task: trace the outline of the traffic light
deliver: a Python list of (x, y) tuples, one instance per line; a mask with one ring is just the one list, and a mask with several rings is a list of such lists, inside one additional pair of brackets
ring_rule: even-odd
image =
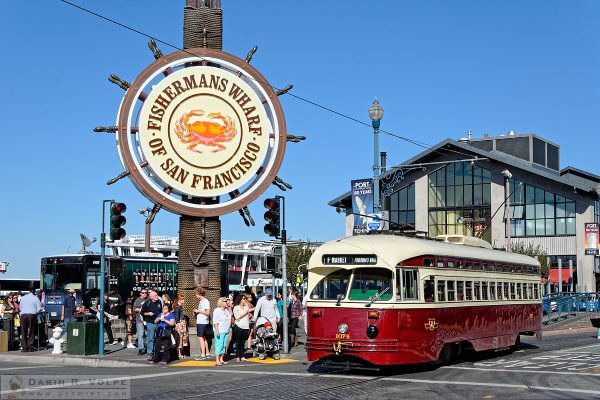
[(122, 215), (126, 210), (126, 205), (123, 203), (115, 202), (111, 202), (110, 211), (110, 239), (114, 241), (122, 238), (126, 235), (126, 231), (121, 227), (126, 224), (126, 218)]
[(267, 210), (264, 215), (264, 218), (267, 223), (264, 227), (264, 231), (267, 235), (275, 237), (280, 237), (280, 199), (276, 197), (274, 198), (267, 198), (264, 202), (264, 206)]

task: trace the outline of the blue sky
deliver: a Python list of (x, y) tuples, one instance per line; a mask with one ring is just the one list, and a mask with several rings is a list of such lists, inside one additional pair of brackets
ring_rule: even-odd
[[(600, 5), (598, 1), (434, 1), (430, 0), (369, 2), (352, 0), (312, 2), (223, 0), (224, 24), (224, 50), (242, 58), (253, 45), (260, 46), (251, 63), (276, 87), (294, 84), (293, 94), (369, 123), (367, 110), (375, 96), (386, 110), (380, 128), (432, 145), (447, 138), (458, 139), (471, 130), (475, 136), (502, 134), (514, 129), (517, 133), (535, 133), (561, 145), (561, 167), (571, 165), (600, 175), (596, 162), (600, 114), (600, 31), (597, 27)], [(105, 181), (122, 171), (113, 134), (93, 134), (94, 125), (113, 125), (123, 91), (106, 80), (112, 72), (131, 82), (153, 59), (144, 37), (55, 0), (31, 2), (5, 1), (0, 6), (0, 75), (2, 79), (0, 106), (2, 142), (0, 260), (11, 262), (6, 278), (38, 276), (40, 257), (79, 250), (79, 233), (99, 237), (101, 200), (113, 198), (127, 203), (128, 234), (144, 234), (144, 219), (136, 210), (151, 205), (126, 178), (109, 187)], [(289, 133), (308, 136), (304, 143), (289, 144), (280, 176), (295, 187), (286, 193), (288, 234), (295, 239), (329, 240), (344, 235), (344, 219), (326, 203), (351, 188), (350, 180), (372, 176), (372, 129), (289, 96), (281, 96)], [(78, 4), (175, 45), (182, 46), (183, 1), (72, 0)], [(281, 193), (273, 186), (250, 208), (258, 226), (247, 229), (237, 213), (223, 217), (223, 239), (252, 240), (268, 239), (262, 230), (262, 198)], [(392, 164), (398, 164), (424, 149), (384, 134), (380, 146)], [(178, 217), (163, 210), (154, 221), (153, 234), (178, 236)], [(174, 51), (161, 44), (164, 53)]]

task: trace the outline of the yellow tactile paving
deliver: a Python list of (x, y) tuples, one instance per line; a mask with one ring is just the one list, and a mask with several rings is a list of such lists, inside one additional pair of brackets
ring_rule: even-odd
[(179, 367), (202, 367), (215, 366), (217, 362), (213, 361), (202, 361), (190, 360), (188, 361), (184, 361), (179, 363), (173, 364), (170, 366)]
[(260, 360), (259, 358), (249, 358), (248, 361), (256, 363), (271, 364), (277, 364), (286, 363), (297, 362), (297, 360), (291, 359), (282, 358), (278, 360), (273, 359), (269, 357), (264, 360)]
[[(216, 361), (203, 361), (189, 360), (169, 365), (176, 367), (207, 367), (216, 366)], [(298, 360), (282, 358), (278, 360), (268, 358), (264, 360), (260, 360), (259, 358), (249, 358), (248, 361), (253, 363), (270, 364), (278, 364), (287, 363), (298, 362)], [(234, 360), (230, 360), (232, 361), (228, 361), (228, 365), (243, 365), (243, 363), (238, 363)]]

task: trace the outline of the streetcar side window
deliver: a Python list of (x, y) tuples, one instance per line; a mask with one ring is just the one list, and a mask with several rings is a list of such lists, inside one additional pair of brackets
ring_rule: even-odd
[(457, 286), (457, 301), (463, 301), (464, 299), (464, 282), (462, 281), (458, 281), (456, 282)]
[(516, 285), (516, 299), (522, 299), (522, 286), (520, 282), (519, 281)]
[(494, 263), (489, 263), (488, 268), (489, 271), (496, 271), (496, 268)]
[(508, 282), (504, 282), (502, 283), (503, 287), (503, 295), (502, 299), (504, 300), (508, 300), (509, 298), (509, 284)]
[(351, 271), (347, 270), (337, 270), (324, 277), (314, 288), (310, 296), (311, 300), (337, 300), (337, 296), (341, 295), (344, 300), (350, 278)]
[(433, 267), (434, 265), (433, 259), (427, 258), (425, 258), (423, 262), (423, 266), (426, 267)]
[(481, 296), (480, 292), (481, 290), (481, 286), (479, 281), (475, 281), (474, 284), (474, 291), (473, 300), (478, 301), (476, 300), (481, 300)]
[(439, 268), (443, 268), (445, 267), (444, 262), (444, 260), (442, 259), (438, 259), (437, 262), (437, 267)]
[[(374, 296), (380, 295), (380, 300), (384, 301), (392, 299), (392, 272), (393, 271), (381, 268), (357, 268), (354, 271), (349, 297), (350, 300), (357, 300), (368, 301)], [(385, 293), (381, 294), (385, 289)]]
[(486, 281), (482, 281), (481, 285), (481, 300), (487, 301), (488, 299), (488, 282)]
[(460, 260), (457, 260), (456, 263), (456, 268), (459, 269), (463, 269), (464, 267), (464, 262)]
[(473, 299), (473, 282), (471, 281), (465, 281), (465, 300), (470, 301), (474, 300)]
[(489, 283), (489, 287), (490, 291), (489, 293), (490, 297), (490, 300), (495, 301), (496, 299), (496, 282), (493, 282), (493, 281)]
[(450, 268), (454, 268), (454, 261), (448, 260), (447, 263), (447, 267)]
[(528, 299), (534, 299), (533, 294), (533, 284), (529, 283), (528, 286)]
[(435, 282), (431, 276), (430, 278), (424, 281), (424, 296), (425, 302), (432, 302), (436, 299), (434, 299), (435, 289)]
[(446, 301), (446, 284), (445, 280), (438, 280), (437, 285), (437, 300), (441, 302), (442, 301)]
[(455, 281), (451, 280), (448, 280), (447, 283), (447, 291), (448, 301), (454, 301), (456, 300), (455, 295)]
[(396, 299), (401, 301), (404, 300), (419, 300), (418, 291), (418, 271), (415, 269), (396, 269), (396, 286), (397, 288)]
[(538, 285), (537, 283), (533, 285), (534, 287), (534, 299), (539, 299), (539, 283)]
[(513, 282), (511, 282), (510, 285), (510, 299), (513, 299), (513, 301), (516, 297), (515, 283)]

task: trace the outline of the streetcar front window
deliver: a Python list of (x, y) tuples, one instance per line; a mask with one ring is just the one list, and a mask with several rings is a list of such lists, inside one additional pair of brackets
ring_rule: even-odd
[(393, 271), (381, 268), (358, 268), (354, 270), (354, 275), (350, 292), (349, 297), (350, 300), (363, 300), (367, 301), (387, 289), (387, 291), (381, 295), (380, 300), (384, 301), (392, 299), (392, 272)]
[(322, 279), (320, 281), (315, 287), (311, 293), (310, 298), (313, 300), (337, 300), (337, 296), (341, 295), (344, 300), (347, 291), (348, 285), (350, 279), (351, 271), (347, 270), (338, 270), (331, 273)]

